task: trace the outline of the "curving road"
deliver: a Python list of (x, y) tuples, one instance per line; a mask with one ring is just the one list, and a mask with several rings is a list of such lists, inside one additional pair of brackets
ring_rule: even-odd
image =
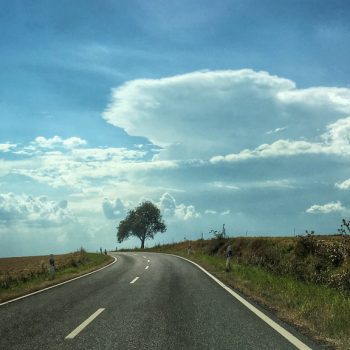
[[(123, 350), (132, 349), (267, 349), (298, 349), (291, 342), (267, 324), (207, 275), (191, 263), (180, 258), (163, 254), (149, 253), (110, 253), (118, 259), (116, 263), (99, 272), (29, 297), (0, 306), (0, 349), (8, 350), (13, 349), (119, 349)], [(321, 348), (276, 319), (274, 320), (303, 342), (300, 349), (319, 349)]]

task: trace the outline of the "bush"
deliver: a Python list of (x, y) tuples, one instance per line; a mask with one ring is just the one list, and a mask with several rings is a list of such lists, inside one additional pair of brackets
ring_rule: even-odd
[(296, 256), (300, 258), (305, 258), (310, 254), (314, 254), (316, 250), (316, 243), (314, 234), (314, 230), (309, 232), (306, 230), (306, 236), (298, 236), (297, 245), (296, 243), (295, 252)]
[(222, 233), (218, 233), (217, 231), (212, 231), (210, 232), (214, 232), (214, 237), (216, 238), (211, 239), (209, 244), (208, 247), (207, 252), (209, 255), (213, 255), (218, 253), (220, 249), (225, 243), (227, 241), (224, 237)]

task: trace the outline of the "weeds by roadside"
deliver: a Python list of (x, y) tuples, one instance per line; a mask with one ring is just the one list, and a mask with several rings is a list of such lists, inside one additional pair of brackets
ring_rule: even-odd
[[(342, 236), (318, 236), (308, 231), (305, 236), (276, 238), (267, 237), (251, 238), (228, 238), (216, 237), (211, 240), (192, 241), (193, 253), (188, 257), (186, 248), (189, 242), (159, 246), (148, 250), (182, 255), (198, 263), (224, 282), (276, 313), (278, 317), (296, 326), (315, 339), (332, 345), (341, 350), (349, 350), (350, 338), (350, 318), (349, 257), (344, 249)], [(233, 258), (230, 271), (225, 271), (225, 258), (224, 254), (229, 243), (233, 248)]]

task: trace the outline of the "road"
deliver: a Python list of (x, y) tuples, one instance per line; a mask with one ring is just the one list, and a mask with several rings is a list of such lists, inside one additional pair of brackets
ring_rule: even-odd
[[(180, 258), (163, 254), (149, 253), (111, 253), (118, 259), (116, 263), (98, 272), (85, 277), (29, 297), (0, 306), (0, 349), (8, 350), (13, 349), (123, 349), (186, 349), (269, 349), (297, 349), (287, 339), (277, 332), (203, 272), (191, 263)], [(276, 319), (275, 320), (312, 349), (321, 348)]]

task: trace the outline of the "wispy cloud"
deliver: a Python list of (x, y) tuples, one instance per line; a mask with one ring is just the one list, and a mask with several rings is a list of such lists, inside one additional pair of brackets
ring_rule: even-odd
[(285, 130), (288, 128), (286, 127), (281, 127), (277, 128), (273, 129), (275, 130), (270, 130), (265, 133), (268, 135), (275, 134)]

